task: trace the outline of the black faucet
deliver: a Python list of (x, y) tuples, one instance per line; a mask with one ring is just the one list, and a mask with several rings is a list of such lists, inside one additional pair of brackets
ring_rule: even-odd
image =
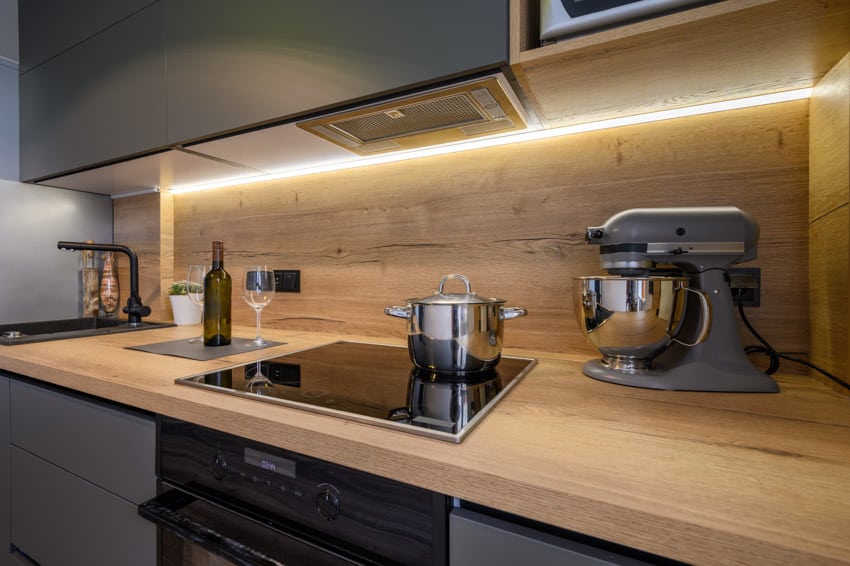
[(96, 251), (119, 252), (126, 254), (129, 258), (130, 264), (130, 295), (127, 301), (127, 305), (123, 308), (123, 312), (128, 314), (128, 325), (133, 326), (138, 326), (142, 324), (142, 318), (151, 314), (151, 309), (143, 304), (139, 295), (138, 264), (137, 254), (131, 248), (122, 245), (78, 242), (59, 241), (57, 245), (59, 249), (71, 251), (88, 250)]

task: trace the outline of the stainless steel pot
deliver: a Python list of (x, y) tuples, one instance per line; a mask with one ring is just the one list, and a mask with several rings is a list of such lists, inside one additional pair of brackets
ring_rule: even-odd
[(479, 379), (456, 381), (443, 381), (440, 375), (419, 369), (412, 369), (408, 392), (408, 412), (412, 423), (426, 423), (429, 427), (453, 434), (460, 430), (494, 398), (498, 395), (502, 388), (502, 384), (497, 372), (477, 372), (483, 377)]
[[(503, 321), (527, 315), (525, 308), (504, 307), (505, 299), (483, 298), (472, 292), (468, 277), (457, 274), (450, 274), (441, 278), (437, 293), (421, 299), (407, 299), (407, 306), (391, 306), (385, 308), (385, 314), (408, 320), (408, 348), (411, 359), (415, 366), (435, 371), (453, 373), (482, 371), (496, 366), (500, 359), (503, 336)], [(444, 290), (446, 282), (451, 279), (461, 280), (465, 285), (466, 293), (448, 293)]]

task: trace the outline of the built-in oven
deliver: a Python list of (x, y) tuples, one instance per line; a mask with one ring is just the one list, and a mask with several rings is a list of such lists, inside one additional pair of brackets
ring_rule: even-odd
[(417, 566), (441, 566), (447, 563), (448, 499), (434, 492), (253, 441), (239, 436), (166, 417), (158, 417), (158, 464), (161, 494), (139, 506), (139, 513), (159, 526), (159, 562), (162, 566), (227, 564), (304, 566), (356, 564), (361, 565), (390, 564)]

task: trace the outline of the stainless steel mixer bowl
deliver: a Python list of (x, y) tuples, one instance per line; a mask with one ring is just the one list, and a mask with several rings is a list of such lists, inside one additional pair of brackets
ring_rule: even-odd
[(636, 277), (605, 276), (574, 278), (574, 293), (578, 323), (584, 335), (603, 355), (603, 363), (617, 369), (634, 370), (649, 369), (652, 360), (664, 351), (680, 331), (685, 314), (688, 279), (683, 277)]

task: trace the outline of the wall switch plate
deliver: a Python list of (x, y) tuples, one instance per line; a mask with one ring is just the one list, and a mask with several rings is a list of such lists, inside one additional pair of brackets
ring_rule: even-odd
[(740, 292), (743, 307), (760, 307), (760, 299), (761, 273), (760, 268), (729, 268), (728, 273), (730, 286), (730, 290), (737, 304), (737, 297)]
[(274, 270), (276, 292), (289, 292), (300, 293), (300, 270)]

